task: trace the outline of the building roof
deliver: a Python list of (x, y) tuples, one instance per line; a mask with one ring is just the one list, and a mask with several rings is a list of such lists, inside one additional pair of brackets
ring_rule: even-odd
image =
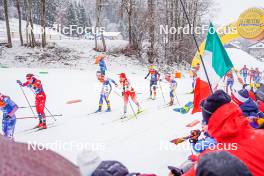
[(248, 46), (249, 49), (264, 49), (264, 42), (258, 42), (256, 43), (255, 43), (251, 45)]

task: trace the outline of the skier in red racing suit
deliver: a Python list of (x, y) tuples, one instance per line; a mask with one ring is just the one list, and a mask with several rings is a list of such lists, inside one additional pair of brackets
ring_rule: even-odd
[(27, 74), (26, 76), (27, 82), (23, 83), (19, 80), (17, 80), (17, 83), (21, 86), (25, 87), (25, 86), (29, 88), (33, 91), (36, 96), (35, 95), (35, 100), (36, 112), (38, 113), (39, 123), (37, 126), (38, 128), (45, 129), (47, 128), (46, 123), (46, 117), (44, 111), (46, 99), (46, 96), (42, 86), (41, 81), (35, 78), (33, 74)]

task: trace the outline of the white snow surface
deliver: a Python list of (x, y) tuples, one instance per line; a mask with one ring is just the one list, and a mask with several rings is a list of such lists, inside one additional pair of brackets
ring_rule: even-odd
[[(160, 108), (164, 103), (162, 96), (161, 89), (158, 89), (158, 95), (156, 101), (146, 100), (149, 95), (149, 81), (144, 79), (147, 73), (147, 69), (138, 62), (123, 56), (117, 57), (107, 56), (108, 71), (106, 76), (118, 81), (118, 74), (122, 72), (126, 72), (133, 86), (136, 90), (138, 99), (142, 107), (145, 111), (136, 119), (124, 122), (110, 122), (113, 120), (121, 117), (123, 110), (123, 100), (113, 91), (121, 92), (118, 88), (114, 88), (110, 97), (112, 112), (91, 115), (87, 115), (98, 108), (99, 94), (102, 87), (96, 78), (95, 73), (98, 69), (98, 65), (93, 64), (95, 56), (99, 53), (92, 50), (92, 43), (80, 40), (81, 41), (61, 41), (56, 43), (61, 47), (67, 47), (75, 50), (78, 55), (80, 55), (80, 59), (73, 63), (74, 67), (58, 63), (48, 64), (31, 60), (21, 63), (19, 63), (14, 59), (16, 55), (22, 55), (32, 51), (31, 49), (21, 48), (16, 43), (14, 49), (7, 49), (7, 55), (0, 60), (0, 63), (12, 68), (0, 68), (0, 76), (1, 85), (0, 92), (9, 96), (20, 106), (27, 106), (27, 103), (19, 87), (15, 81), (19, 79), (25, 81), (25, 75), (28, 73), (33, 73), (42, 81), (47, 97), (46, 107), (54, 114), (63, 114), (63, 117), (56, 117), (56, 122), (50, 117), (47, 118), (47, 123), (56, 126), (34, 133), (22, 131), (31, 128), (37, 124), (38, 120), (33, 119), (17, 120), (15, 135), (15, 140), (23, 142), (34, 142), (42, 144), (55, 143), (67, 144), (71, 143), (76, 144), (90, 144), (90, 150), (92, 145), (103, 160), (117, 160), (125, 164), (131, 172), (154, 173), (160, 176), (164, 176), (168, 174), (167, 165), (179, 166), (191, 154), (189, 142), (176, 146), (168, 141), (180, 136), (189, 135), (191, 129), (200, 129), (200, 124), (192, 128), (184, 127), (189, 123), (196, 119), (201, 120), (201, 113), (193, 115), (189, 113), (184, 115), (174, 112), (173, 108), (182, 106), (186, 103), (193, 100), (193, 95), (187, 93), (192, 90), (191, 86), (192, 80), (188, 75), (184, 74), (184, 78), (178, 80), (177, 97), (179, 100), (180, 105), (176, 102), (173, 107), (165, 108)], [(254, 67), (258, 66), (262, 68), (263, 64), (254, 58), (250, 57), (240, 50), (232, 49), (228, 49), (228, 53), (235, 66), (240, 68), (245, 64)], [(65, 149), (53, 147), (52, 149), (75, 163), (77, 155), (82, 151), (75, 146), (71, 149)], [(21, 109), (16, 113), (17, 117), (32, 116), (30, 109)], [(162, 86), (166, 101), (169, 102), (169, 87), (168, 83), (162, 82)], [(115, 48), (119, 48), (126, 45), (126, 41), (117, 41), (116, 43), (110, 42), (108, 46)], [(27, 94), (30, 102), (34, 106), (34, 97), (31, 91), (24, 87), (25, 94)], [(80, 98), (82, 102), (70, 105), (65, 102)], [(41, 70), (49, 73), (47, 74), (40, 74)], [(130, 107), (128, 114), (132, 114)]]
[[(138, 99), (141, 103), (142, 108), (146, 110), (142, 115), (135, 119), (125, 122), (117, 122), (109, 123), (112, 119), (120, 118), (123, 112), (123, 104), (122, 99), (113, 92), (110, 97), (112, 108), (112, 112), (93, 115), (86, 114), (93, 112), (98, 108), (98, 104), (100, 85), (96, 79), (95, 74), (98, 66), (94, 65), (84, 70), (46, 69), (43, 71), (48, 71), (48, 74), (37, 74), (44, 69), (34, 69), (16, 68), (0, 69), (1, 75), (9, 75), (7, 76), (1, 76), (1, 92), (9, 96), (20, 106), (27, 106), (26, 101), (20, 89), (15, 80), (19, 79), (24, 80), (26, 73), (34, 73), (41, 79), (47, 96), (47, 101), (46, 105), (52, 113), (57, 114), (63, 113), (63, 117), (57, 117), (56, 123), (51, 118), (46, 119), (48, 124), (55, 123), (56, 126), (34, 133), (23, 132), (23, 130), (29, 129), (36, 125), (38, 121), (33, 119), (17, 120), (15, 135), (15, 140), (23, 142), (51, 143), (54, 142), (92, 144), (100, 148), (98, 153), (103, 160), (117, 160), (123, 163), (132, 171), (150, 173), (155, 173), (162, 176), (167, 174), (167, 165), (178, 165), (185, 160), (190, 153), (190, 150), (183, 151), (182, 146), (173, 149), (174, 145), (169, 143), (170, 140), (183, 135), (189, 135), (189, 129), (184, 126), (195, 119), (200, 119), (200, 115), (182, 115), (173, 111), (169, 108), (160, 109), (159, 106), (164, 104), (160, 90), (158, 90), (158, 96), (156, 101), (149, 100), (145, 101), (149, 94), (148, 89), (149, 82), (143, 78), (147, 71), (141, 67), (130, 65), (121, 67), (118, 65), (110, 67), (111, 72), (107, 74), (112, 78), (118, 80), (117, 74), (123, 69), (127, 74), (138, 94)], [(185, 95), (183, 94), (191, 90), (190, 79), (179, 80), (178, 94), (177, 95), (182, 105), (192, 100), (192, 95)], [(71, 150), (51, 148), (76, 164), (76, 155), (82, 151), (75, 147)], [(17, 117), (28, 116), (32, 116), (30, 109), (20, 109), (16, 112)], [(25, 92), (29, 97), (30, 102), (34, 105), (34, 97), (31, 91), (25, 88)], [(162, 85), (165, 93), (166, 101), (169, 102), (168, 85), (164, 83)], [(73, 99), (82, 99), (83, 102), (69, 105), (65, 102)], [(114, 90), (120, 93), (120, 89), (114, 88)], [(131, 109), (128, 114), (132, 114)]]

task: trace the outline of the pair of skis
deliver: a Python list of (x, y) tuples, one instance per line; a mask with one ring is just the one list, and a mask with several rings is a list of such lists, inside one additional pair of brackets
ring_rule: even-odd
[(46, 130), (50, 128), (58, 126), (55, 124), (57, 123), (51, 122), (53, 123), (48, 123), (47, 126), (47, 128), (39, 128), (36, 126), (32, 128), (23, 130), (23, 131), (18, 132), (18, 133), (22, 133), (29, 134), (44, 130)]
[(134, 114), (135, 113), (125, 116), (123, 115), (120, 117), (104, 123), (101, 124), (104, 125), (105, 125), (117, 122), (126, 122), (130, 120), (135, 119), (139, 116), (143, 114), (146, 110), (141, 110)]

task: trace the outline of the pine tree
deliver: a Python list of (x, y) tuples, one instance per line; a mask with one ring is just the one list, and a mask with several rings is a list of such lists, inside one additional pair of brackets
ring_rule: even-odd
[(73, 4), (71, 2), (70, 4), (67, 8), (65, 14), (65, 26), (70, 27), (72, 25), (76, 25), (79, 23), (75, 23), (78, 21), (77, 18), (76, 12)]

